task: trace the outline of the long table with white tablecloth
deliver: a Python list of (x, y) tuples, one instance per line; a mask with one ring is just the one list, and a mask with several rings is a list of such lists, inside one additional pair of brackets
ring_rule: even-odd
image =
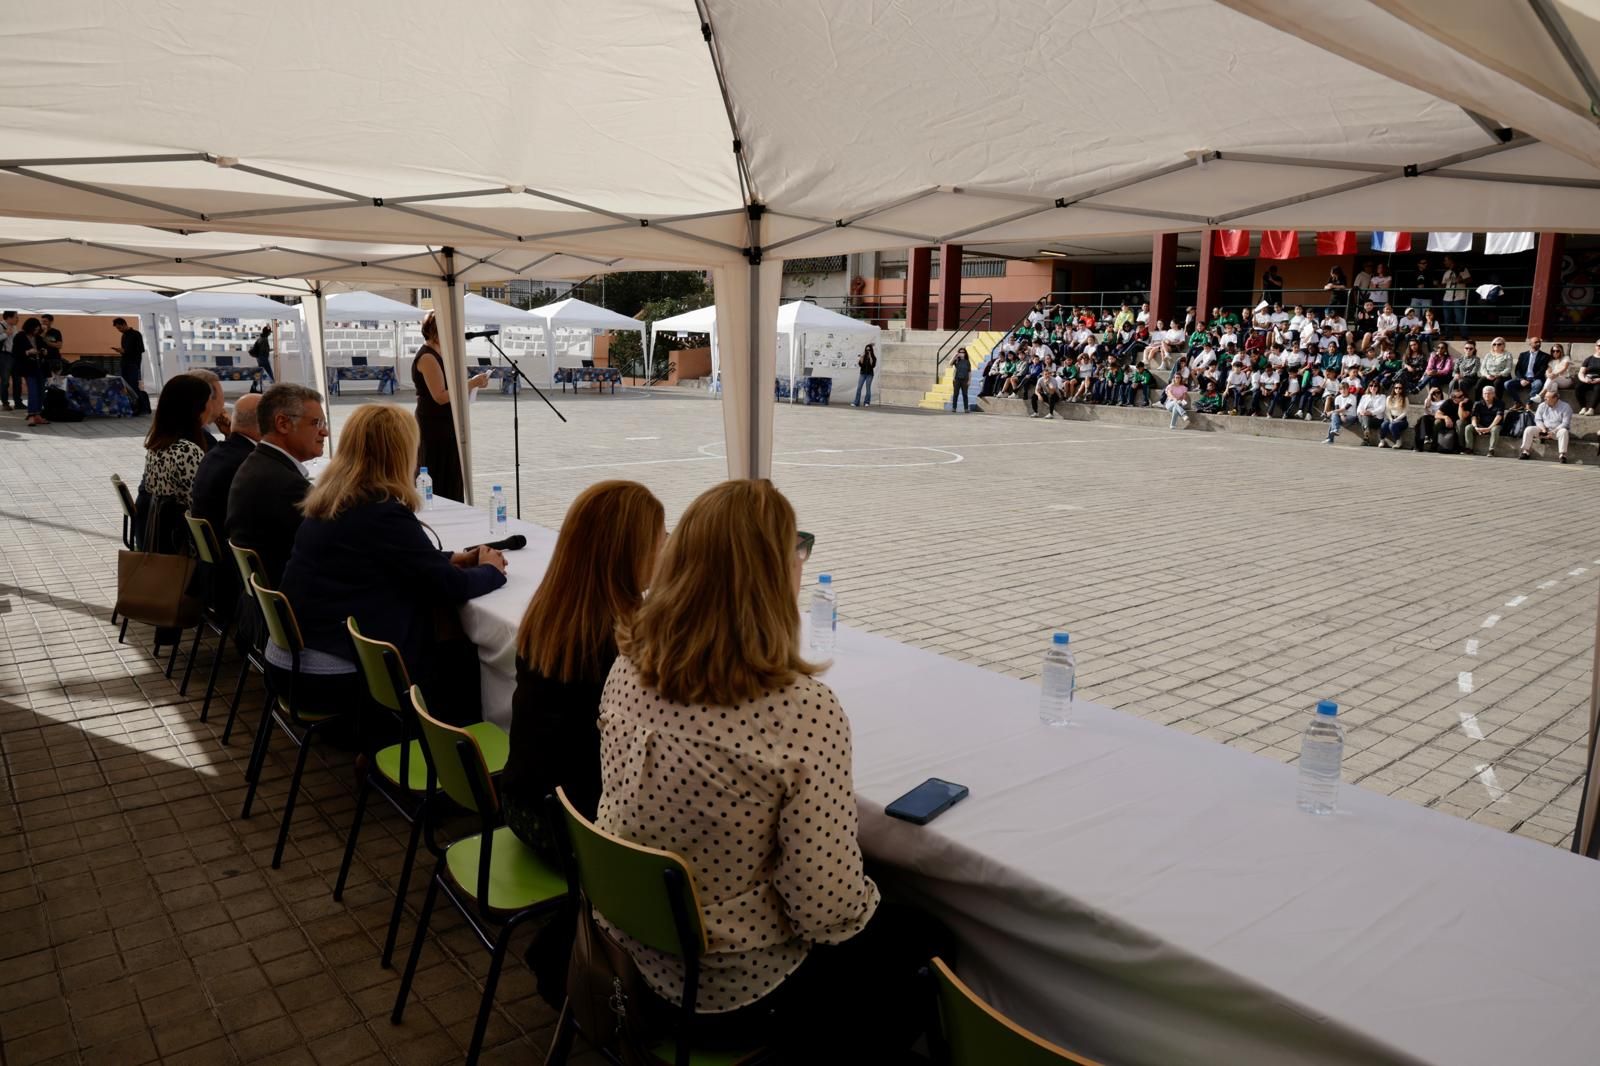
[[(1324, 1064), (1427, 1063), (1451, 1066), (1600, 1063), (1600, 865), (1551, 847), (1346, 785), (1339, 815), (1319, 818), (1296, 809), (1294, 768), (1089, 703), (1075, 705), (1076, 725), (1053, 729), (1037, 720), (1038, 687), (868, 634), (841, 627), (834, 663), (825, 675), (851, 719), (863, 846), (889, 884), (949, 922), (961, 941), (960, 971), (982, 994), (1035, 1030), (1112, 1063)], [(509, 554), (508, 585), (463, 609), (464, 626), (481, 650), (486, 716), (509, 721), (516, 625), (552, 554), (555, 532), (513, 521), (529, 547)], [(885, 817), (884, 805), (930, 775), (967, 784), (970, 798), (921, 828)], [(490, 539), (487, 513), (445, 501), (423, 516), (451, 549)]]

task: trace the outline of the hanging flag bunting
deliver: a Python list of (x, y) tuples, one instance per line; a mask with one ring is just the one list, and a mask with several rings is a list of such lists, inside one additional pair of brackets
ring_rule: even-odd
[(1471, 252), (1473, 234), (1469, 232), (1429, 232), (1426, 247), (1428, 252), (1459, 253)]
[(1531, 232), (1488, 232), (1486, 236), (1485, 254), (1511, 254), (1531, 250), (1535, 243), (1535, 234)]
[(1320, 256), (1325, 255), (1334, 255), (1338, 256), (1353, 255), (1357, 252), (1355, 231), (1319, 231), (1316, 235), (1316, 254)]
[(1411, 251), (1411, 233), (1403, 231), (1372, 231), (1372, 251), (1377, 252), (1397, 253)]
[(1278, 260), (1290, 259), (1298, 257), (1298, 232), (1293, 230), (1263, 230), (1261, 239), (1260, 258)]
[(1222, 229), (1213, 231), (1212, 255), (1223, 257), (1235, 257), (1248, 256), (1250, 248), (1250, 230), (1241, 230)]

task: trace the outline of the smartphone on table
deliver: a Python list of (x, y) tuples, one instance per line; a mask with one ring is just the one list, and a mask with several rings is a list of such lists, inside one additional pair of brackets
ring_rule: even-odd
[(936, 778), (930, 778), (887, 805), (886, 814), (919, 825), (924, 825), (967, 796), (969, 791), (966, 786)]

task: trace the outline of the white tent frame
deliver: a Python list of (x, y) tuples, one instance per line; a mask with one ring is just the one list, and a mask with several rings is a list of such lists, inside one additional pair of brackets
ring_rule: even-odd
[[(306, 318), (303, 304), (289, 305), (248, 293), (207, 291), (180, 293), (173, 301), (178, 309), (178, 331), (174, 333), (174, 356), (179, 359), (184, 350), (181, 329), (181, 322), (213, 317), (232, 317), (256, 321), (289, 322), (295, 325), (301, 375), (309, 379), (313, 370), (306, 329)], [(322, 389), (316, 378), (308, 381), (312, 388)]]
[(168, 376), (162, 360), (160, 337), (163, 329), (171, 329), (176, 336), (180, 327), (178, 306), (173, 299), (154, 292), (134, 289), (124, 290), (106, 290), (63, 287), (0, 287), (0, 308), (54, 314), (83, 314), (103, 316), (137, 316), (144, 329), (146, 345), (144, 372), (147, 391), (158, 391)]
[(652, 363), (650, 348), (647, 342), (648, 326), (641, 321), (575, 298), (566, 298), (526, 312), (542, 323), (550, 374), (550, 384), (556, 384), (557, 361), (555, 345), (555, 330), (560, 329), (588, 329), (592, 332), (605, 331), (633, 331), (638, 332), (646, 363), (646, 381), (651, 380)]
[[(809, 332), (829, 332), (871, 336), (874, 344), (881, 332), (877, 326), (833, 312), (805, 300), (797, 300), (780, 305), (777, 317), (779, 333), (786, 336), (789, 356), (790, 404), (797, 403), (797, 383), (796, 372), (797, 360), (802, 358), (799, 341)], [(801, 322), (802, 317), (814, 319), (809, 323)]]

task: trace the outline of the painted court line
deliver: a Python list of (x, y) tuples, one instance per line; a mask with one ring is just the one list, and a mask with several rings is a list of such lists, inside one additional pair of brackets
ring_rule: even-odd
[(1484, 735), (1475, 714), (1461, 712), (1459, 716), (1463, 733), (1472, 739), (1479, 740), (1484, 739)]
[(1545, 590), (1555, 586), (1558, 582), (1554, 578), (1540, 583), (1537, 587), (1540, 590)]
[(1490, 614), (1483, 621), (1481, 628), (1493, 628), (1501, 619), (1500, 614)]
[(1473, 674), (1469, 671), (1463, 671), (1458, 673), (1458, 689), (1461, 694), (1470, 694), (1473, 690)]
[(1477, 656), (1479, 648), (1479, 641), (1475, 638), (1468, 638), (1465, 642), (1464, 653), (1468, 656)]
[(1587, 567), (1578, 567), (1568, 572), (1568, 576), (1580, 576), (1587, 572)]
[(1504, 791), (1498, 784), (1493, 768), (1486, 764), (1480, 764), (1476, 769), (1475, 776), (1485, 788), (1489, 795), (1492, 802), (1497, 802), (1504, 796)]
[(1513, 608), (1519, 606), (1526, 601), (1527, 597), (1523, 595), (1519, 595), (1506, 602), (1504, 606)]

